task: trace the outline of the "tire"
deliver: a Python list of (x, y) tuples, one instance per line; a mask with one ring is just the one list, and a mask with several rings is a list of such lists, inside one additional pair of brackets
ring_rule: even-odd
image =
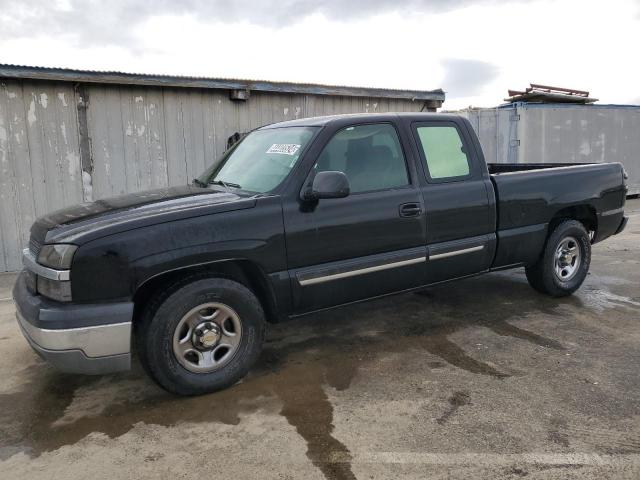
[(261, 352), (266, 326), (265, 317), (261, 304), (254, 294), (242, 284), (223, 278), (191, 277), (178, 282), (154, 296), (145, 311), (136, 330), (136, 342), (141, 363), (150, 376), (164, 389), (178, 395), (198, 395), (217, 391), (233, 385), (245, 376)]
[(528, 282), (536, 291), (555, 297), (569, 296), (581, 286), (588, 272), (591, 258), (591, 245), (589, 235), (583, 224), (575, 220), (565, 220), (556, 226), (548, 237), (541, 257), (537, 263), (525, 269)]

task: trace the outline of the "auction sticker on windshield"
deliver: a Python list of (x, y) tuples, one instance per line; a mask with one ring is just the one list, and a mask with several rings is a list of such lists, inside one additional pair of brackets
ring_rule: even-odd
[(301, 145), (297, 144), (273, 144), (265, 153), (272, 153), (289, 155), (293, 155), (300, 149)]

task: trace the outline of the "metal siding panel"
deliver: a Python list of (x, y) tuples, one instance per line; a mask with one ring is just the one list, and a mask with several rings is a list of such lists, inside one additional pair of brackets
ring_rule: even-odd
[(369, 110), (373, 113), (379, 113), (381, 112), (380, 107), (380, 99), (373, 97), (372, 96), (369, 100), (371, 106), (371, 110)]
[(149, 162), (149, 183), (150, 188), (156, 188), (168, 186), (168, 171), (166, 149), (164, 110), (162, 90), (150, 88), (145, 91), (144, 99), (142, 103), (141, 110), (136, 111), (139, 116), (143, 114), (146, 126), (143, 146), (149, 151), (145, 156)]
[(202, 101), (203, 116), (204, 164), (206, 170), (217, 158), (215, 115), (215, 98), (210, 95), (203, 95)]
[(226, 148), (227, 141), (230, 136), (240, 132), (238, 126), (238, 108), (236, 104), (227, 97), (223, 100), (222, 105), (223, 139)]
[(167, 159), (168, 181), (169, 185), (179, 185), (187, 183), (187, 153), (184, 122), (181, 93), (173, 89), (165, 89), (163, 93), (163, 98), (165, 117), (165, 132)]
[(28, 142), (24, 104), (21, 85), (14, 83), (11, 88), (6, 89), (7, 110), (8, 118), (8, 139), (11, 156), (13, 161), (14, 185), (16, 189), (16, 197), (14, 202), (16, 225), (16, 229), (10, 237), (3, 239), (13, 244), (15, 254), (7, 258), (7, 267), (13, 270), (21, 268), (21, 249), (28, 245), (30, 228), (37, 216), (35, 200), (35, 195)]
[(22, 83), (19, 91), (21, 94), (20, 100), (22, 104), (23, 120), (29, 155), (30, 170), (35, 212), (36, 217), (44, 214), (51, 210), (51, 208), (46, 194), (47, 186), (47, 178), (45, 170), (45, 162), (40, 143), (41, 138), (38, 131), (31, 139), (30, 127), (37, 119), (35, 116), (35, 103), (32, 111), (30, 105), (32, 97), (32, 86)]
[(338, 98), (334, 97), (326, 97), (324, 100), (324, 106), (326, 114), (327, 115), (333, 115), (337, 113), (336, 103)]
[(479, 111), (474, 115), (476, 122), (472, 122), (477, 125), (477, 133), (487, 162), (497, 162), (497, 146), (496, 137), (497, 133), (496, 124), (497, 113), (495, 109)]
[(614, 106), (546, 106), (542, 107), (524, 106), (521, 111), (521, 118), (525, 120), (522, 126), (521, 141), (522, 161), (533, 162), (582, 162), (586, 163), (621, 162), (629, 175), (629, 193), (640, 193), (640, 164), (637, 153), (640, 149), (640, 138), (637, 134), (640, 129), (640, 108), (622, 108)]
[[(236, 131), (241, 134), (250, 131), (251, 127), (250, 108), (249, 109), (247, 101), (234, 101), (228, 100), (233, 103), (237, 111), (237, 116)], [(261, 98), (261, 101), (265, 104), (265, 108), (271, 110), (271, 104), (269, 101), (270, 96), (267, 96), (267, 98)], [(251, 100), (249, 98), (249, 103)]]
[(517, 140), (518, 136), (518, 122), (511, 119), (517, 112), (512, 108), (490, 108), (492, 109), (472, 110), (466, 110), (458, 112), (469, 120), (480, 141), (486, 161), (492, 163), (516, 163), (518, 160), (518, 147), (511, 144), (511, 140)]
[(311, 117), (318, 116), (316, 112), (316, 105), (315, 96), (311, 95), (305, 95), (304, 98), (302, 115), (305, 117)]
[(164, 138), (164, 123), (161, 92), (156, 89), (122, 88), (120, 92), (120, 102), (122, 115), (124, 155), (127, 174), (127, 191), (131, 192), (166, 186), (168, 182)]
[(136, 94), (134, 89), (121, 86), (118, 90), (118, 100), (123, 130), (122, 134), (123, 142), (123, 149), (122, 156), (124, 161), (125, 175), (124, 179), (125, 183), (125, 191), (129, 193), (141, 190), (141, 171), (144, 160), (140, 158), (141, 151), (136, 147), (140, 136), (144, 133), (145, 127), (144, 123), (138, 124), (136, 120), (136, 103), (142, 101), (143, 97)]
[(511, 108), (497, 109), (498, 114), (497, 118), (496, 127), (497, 131), (496, 136), (496, 141), (498, 142), (496, 156), (497, 154), (497, 163), (518, 163), (522, 161), (520, 157), (520, 148), (518, 144), (522, 127), (521, 121), (516, 119), (519, 114), (519, 109), (515, 108)]
[[(77, 146), (77, 137), (69, 138), (77, 125), (76, 111), (73, 102), (65, 107), (57, 104), (55, 86), (51, 84), (33, 84), (25, 83), (25, 91), (29, 91), (29, 95), (24, 98), (28, 105), (27, 122), (27, 128), (29, 140), (29, 149), (32, 155), (42, 159), (44, 174), (43, 182), (46, 199), (44, 206), (47, 212), (82, 201), (82, 193), (80, 179), (80, 171), (79, 150)], [(40, 188), (33, 191), (39, 192)]]
[(259, 96), (256, 95), (256, 99), (258, 100), (260, 107), (260, 117), (261, 125), (265, 125), (273, 123), (273, 113), (271, 103), (271, 96), (267, 94), (263, 94)]
[(0, 218), (2, 244), (0, 266), (1, 271), (20, 269), (21, 248), (28, 243), (29, 228), (37, 216), (82, 200), (82, 196), (76, 114), (73, 89), (66, 85), (8, 82), (2, 86), (0, 97), (2, 103), (0, 114), (0, 157), (2, 161), (2, 179), (0, 190), (2, 202)]
[(228, 101), (221, 93), (216, 93), (212, 96), (211, 105), (213, 115), (214, 143), (216, 155), (215, 156), (216, 159), (220, 157), (226, 149), (226, 138), (225, 133), (224, 110), (223, 102)]
[(262, 126), (260, 120), (260, 107), (259, 102), (252, 101), (251, 97), (246, 106), (249, 112), (249, 129), (252, 130), (258, 128)]
[[(295, 98), (290, 95), (279, 95), (275, 103), (274, 108), (274, 121), (278, 121), (277, 122), (286, 120), (292, 117), (295, 118), (295, 113), (297, 107), (299, 113), (302, 109), (299, 102), (297, 102)], [(300, 97), (301, 99), (304, 97)]]
[(335, 114), (350, 113), (351, 111), (348, 104), (346, 106), (345, 103), (346, 103), (344, 97), (334, 97), (333, 99), (332, 106), (332, 110), (333, 114)]
[(327, 98), (319, 96), (315, 96), (316, 116), (325, 116), (328, 114), (327, 109)]
[(305, 116), (302, 108), (304, 105), (299, 101), (299, 97), (295, 95), (287, 95), (289, 106), (289, 115), (292, 119), (301, 118)]
[(19, 152), (14, 151), (12, 143), (13, 132), (17, 126), (13, 116), (13, 109), (9, 102), (10, 98), (9, 93), (18, 97), (18, 91), (2, 83), (0, 91), (0, 243), (0, 272), (9, 269), (17, 269), (16, 258), (20, 259), (18, 214), (20, 206), (19, 202), (18, 183), (16, 172), (16, 163), (25, 158), (16, 159), (20, 156)]
[(379, 110), (381, 113), (385, 113), (390, 111), (390, 103), (389, 99), (379, 98), (381, 99), (378, 99), (379, 106)]
[(636, 154), (640, 147), (640, 138), (636, 135), (640, 128), (640, 108), (613, 106), (569, 106), (547, 105), (536, 106), (520, 104), (512, 107), (466, 111), (460, 112), (469, 118), (480, 139), (487, 161), (502, 163), (538, 163), (542, 162), (563, 163), (577, 162), (584, 163), (621, 162), (629, 175), (629, 194), (640, 193), (640, 163)]
[[(306, 100), (304, 96), (296, 95), (289, 95), (289, 117), (297, 119), (306, 117), (305, 113), (306, 105)], [(319, 116), (314, 114), (311, 116)]]
[(364, 111), (364, 102), (359, 98), (351, 98), (345, 97), (347, 98), (343, 98), (343, 103), (346, 103), (348, 109), (347, 113), (359, 113)]
[(87, 88), (89, 102), (87, 112), (87, 122), (92, 151), (93, 165), (92, 181), (93, 185), (93, 198), (97, 199), (127, 193), (127, 166), (125, 160), (126, 155), (124, 134), (125, 130), (122, 120), (120, 93), (119, 87), (99, 87)]
[(205, 151), (204, 147), (205, 143), (204, 125), (203, 94), (199, 91), (190, 91), (184, 96), (183, 109), (185, 122), (184, 123), (185, 131), (187, 160), (186, 164), (187, 174), (186, 182), (191, 182), (193, 178), (199, 176), (205, 169)]

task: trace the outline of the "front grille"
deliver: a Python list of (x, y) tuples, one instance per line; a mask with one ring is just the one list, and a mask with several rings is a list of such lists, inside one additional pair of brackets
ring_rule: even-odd
[(37, 258), (40, 252), (42, 246), (37, 240), (32, 237), (30, 237), (29, 245), (29, 249), (32, 254), (33, 254), (35, 258)]

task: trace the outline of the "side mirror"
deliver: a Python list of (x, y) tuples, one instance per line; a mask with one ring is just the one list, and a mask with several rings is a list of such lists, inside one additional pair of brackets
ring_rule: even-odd
[(343, 198), (349, 195), (350, 189), (348, 178), (343, 172), (337, 171), (323, 171), (316, 174), (313, 180), (312, 186), (304, 192), (303, 200), (311, 201), (320, 199)]

